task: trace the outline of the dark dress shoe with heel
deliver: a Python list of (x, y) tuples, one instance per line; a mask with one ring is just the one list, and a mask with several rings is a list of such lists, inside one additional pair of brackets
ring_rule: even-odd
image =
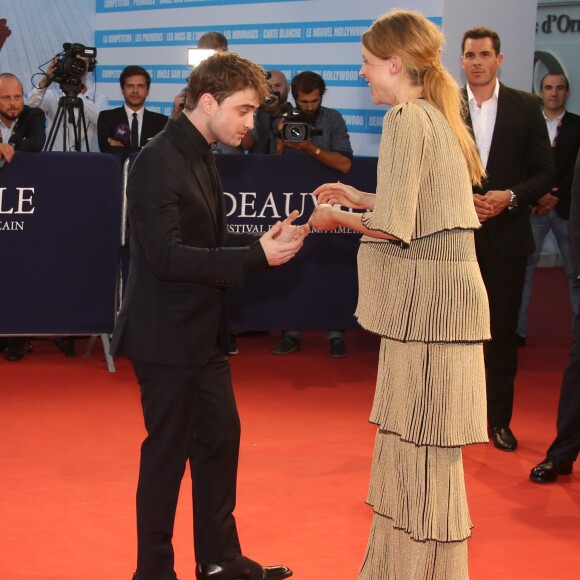
[(513, 451), (518, 447), (518, 442), (514, 435), (509, 427), (493, 427), (491, 430), (491, 438), (495, 447), (503, 451)]
[(573, 462), (561, 460), (546, 458), (532, 469), (530, 475), (531, 480), (538, 483), (551, 483), (556, 481), (559, 475), (572, 475)]
[(243, 556), (217, 564), (198, 564), (196, 567), (196, 580), (282, 580), (290, 577), (294, 573), (285, 566), (275, 566), (263, 567), (258, 563)]

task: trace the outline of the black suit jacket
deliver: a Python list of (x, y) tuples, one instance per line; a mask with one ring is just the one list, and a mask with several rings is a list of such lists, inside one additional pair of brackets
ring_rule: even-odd
[[(475, 193), (484, 193), (491, 190), (512, 190), (517, 197), (518, 207), (514, 210), (505, 209), (499, 215), (484, 222), (481, 229), (475, 232), (477, 252), (482, 257), (492, 259), (498, 255), (509, 258), (528, 255), (534, 251), (534, 242), (529, 217), (529, 206), (550, 190), (553, 171), (553, 159), (546, 126), (537, 98), (532, 94), (510, 88), (500, 83), (497, 114), (487, 166), (487, 176), (481, 188), (476, 188)], [(472, 126), (468, 107), (466, 107), (468, 125)], [(464, 99), (467, 99), (467, 90), (463, 88)]]
[(165, 128), (139, 154), (130, 171), (127, 190), (131, 236), (131, 256), (129, 276), (122, 306), (113, 335), (111, 352), (145, 362), (183, 366), (201, 366), (206, 364), (216, 344), (227, 350), (227, 333), (224, 288), (242, 286), (245, 271), (266, 268), (267, 260), (255, 235), (227, 234), (224, 198), (216, 171), (214, 185), (207, 165), (213, 166), (213, 154), (205, 140), (182, 112), (176, 120), (170, 120)]
[(13, 144), (15, 149), (19, 151), (27, 151), (36, 152), (42, 150), (46, 139), (46, 121), (44, 112), (40, 108), (30, 107), (25, 105), (22, 113), (18, 118), (9, 142)]
[(112, 146), (108, 143), (108, 139), (113, 137), (116, 129), (119, 125), (131, 125), (124, 107), (120, 107), (103, 111), (99, 114), (97, 128), (99, 148), (101, 152), (116, 153), (131, 153), (137, 151), (146, 145), (148, 141), (163, 129), (167, 122), (168, 116), (145, 109), (143, 119), (138, 149), (129, 146), (125, 147)]
[(560, 199), (554, 209), (559, 216), (564, 219), (568, 219), (570, 213), (571, 191), (577, 154), (580, 149), (580, 116), (566, 111), (560, 122), (555, 141), (552, 145), (552, 150), (554, 158), (554, 175), (553, 186), (559, 189), (553, 194)]

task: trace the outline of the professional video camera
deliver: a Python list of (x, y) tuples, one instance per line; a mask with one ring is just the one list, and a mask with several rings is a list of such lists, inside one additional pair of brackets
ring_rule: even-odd
[(279, 132), (282, 139), (287, 142), (307, 142), (311, 137), (322, 135), (322, 129), (317, 129), (304, 120), (301, 111), (298, 109), (294, 109), (283, 116), (284, 122)]
[[(59, 84), (62, 91), (68, 96), (77, 96), (81, 91), (83, 87), (82, 78), (87, 70), (93, 70), (96, 63), (97, 48), (93, 47), (87, 47), (79, 43), (63, 43), (63, 51), (56, 56), (61, 56), (56, 65), (54, 72), (51, 76), (51, 80)], [(89, 64), (84, 60), (78, 57), (85, 57), (89, 58)]]
[[(81, 143), (85, 142), (86, 150), (89, 151), (89, 145), (83, 100), (78, 96), (83, 89), (83, 78), (86, 72), (94, 70), (97, 62), (96, 57), (97, 50), (93, 47), (87, 47), (79, 43), (64, 43), (62, 52), (56, 55), (60, 59), (54, 64), (54, 69), (48, 77), (49, 81), (58, 83), (64, 95), (59, 98), (58, 107), (43, 150), (52, 151), (57, 136), (62, 128), (63, 142), (63, 151), (70, 151), (67, 141), (68, 133), (67, 126), (71, 126), (73, 130), (72, 142), (71, 144), (75, 151), (81, 151)], [(88, 58), (88, 62), (82, 58)]]

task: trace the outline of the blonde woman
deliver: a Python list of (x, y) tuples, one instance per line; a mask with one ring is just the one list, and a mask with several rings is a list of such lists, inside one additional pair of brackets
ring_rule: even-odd
[[(475, 145), (462, 119), (459, 88), (439, 60), (443, 39), (440, 29), (417, 12), (394, 10), (377, 20), (362, 37), (362, 76), (368, 82), (373, 102), (392, 105), (385, 117), (379, 157), (376, 195), (339, 183), (324, 184), (315, 190), (319, 203), (310, 223), (320, 231), (345, 226), (363, 233), (358, 259), (360, 291), (356, 315), (362, 327), (382, 337), (376, 391), (370, 420), (378, 425), (368, 501), (374, 507), (374, 518), (360, 578), (367, 580), (408, 579), (463, 579), (468, 577), (466, 540), (470, 535), (472, 526), (466, 501), (461, 446), (487, 442), (485, 380), (482, 341), (489, 339), (489, 316), (487, 298), (475, 255), (474, 230), (480, 227), (472, 199), (472, 183), (479, 183), (484, 173)], [(364, 213), (345, 212), (333, 205), (368, 210)]]

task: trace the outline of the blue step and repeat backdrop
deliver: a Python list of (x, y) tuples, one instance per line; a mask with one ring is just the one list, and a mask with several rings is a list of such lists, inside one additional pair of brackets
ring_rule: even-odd
[[(0, 286), (0, 335), (97, 334), (112, 332), (116, 312), (121, 257), (125, 252), (121, 245), (122, 185), (122, 158), (114, 155), (86, 153), (20, 153), (0, 172), (0, 242), (3, 274)], [(296, 259), (282, 267), (247, 275), (245, 287), (230, 292), (230, 311), (231, 327), (238, 330), (271, 330), (288, 328), (319, 329), (352, 327), (357, 295), (356, 255), (360, 236), (354, 232), (345, 230), (334, 233), (312, 233)], [(323, 166), (314, 159), (293, 157), (223, 155), (217, 158), (226, 198), (229, 230), (261, 233), (296, 209), (300, 211), (299, 223), (306, 222), (316, 203), (311, 193), (320, 183), (341, 179), (365, 191), (374, 191), (376, 184), (376, 158), (355, 158), (351, 172), (346, 176)]]

